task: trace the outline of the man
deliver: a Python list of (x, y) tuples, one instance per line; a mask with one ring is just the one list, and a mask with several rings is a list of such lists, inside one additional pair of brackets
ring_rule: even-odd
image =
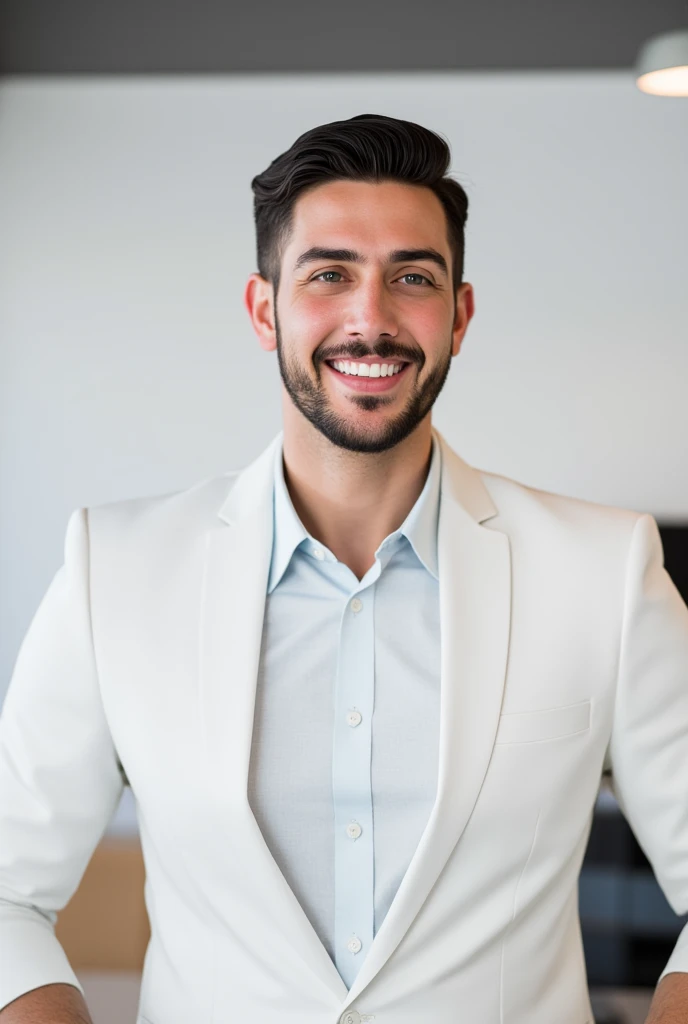
[[(646, 515), (547, 493), (468, 466), (431, 425), (431, 413), (474, 312), (473, 288), (462, 280), (467, 196), (447, 174), (450, 152), (441, 138), (417, 124), (364, 114), (310, 130), (254, 180), (259, 272), (248, 280), (245, 302), (262, 348), (276, 352), (283, 386), (283, 430), (250, 466), (170, 495), (75, 510), (68, 524), (64, 560), (22, 644), (0, 723), (0, 1021), (4, 1024), (73, 1024), (89, 1020), (81, 988), (52, 931), (57, 911), (68, 902), (128, 780), (137, 800), (151, 929), (137, 1021), (159, 1024), (247, 1021), (263, 1024), (419, 1024), (584, 1024), (592, 1021), (578, 919), (577, 882), (601, 775), (610, 771), (618, 799), (675, 911), (688, 910), (688, 610), (664, 569), (656, 521)], [(668, 1023), (688, 1019), (688, 934), (683, 933), (661, 977), (649, 1020)]]

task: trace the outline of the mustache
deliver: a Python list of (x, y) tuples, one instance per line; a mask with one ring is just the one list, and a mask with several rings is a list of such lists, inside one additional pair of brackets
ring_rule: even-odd
[(353, 343), (332, 353), (325, 352), (318, 355), (318, 361), (323, 362), (335, 360), (354, 360), (368, 357), (382, 359), (397, 359), (411, 363), (418, 362), (418, 354), (400, 349), (392, 344), (384, 343), (373, 349), (368, 348), (362, 343)]

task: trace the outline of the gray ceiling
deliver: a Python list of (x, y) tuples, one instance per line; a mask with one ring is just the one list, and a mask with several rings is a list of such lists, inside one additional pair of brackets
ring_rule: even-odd
[(2, 0), (0, 7), (0, 74), (139, 73), (194, 73), (484, 69), (621, 68), (632, 66), (640, 43), (653, 34), (688, 25), (688, 0), (471, 0), (257, 0), (81, 0)]

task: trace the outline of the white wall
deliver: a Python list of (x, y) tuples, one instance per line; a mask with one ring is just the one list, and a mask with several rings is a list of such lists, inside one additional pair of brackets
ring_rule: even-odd
[(639, 94), (629, 73), (476, 73), (462, 74), (210, 78), (6, 79), (0, 90), (0, 701), (31, 617), (61, 560), (67, 517), (78, 506), (179, 488), (252, 460), (280, 427), (279, 380), (275, 354), (260, 350), (240, 301), (245, 277), (255, 269), (250, 179), (310, 126), (362, 112), (380, 112), (412, 119), (444, 133), (452, 145), (454, 171), (470, 196), (465, 275), (476, 288), (477, 313), (433, 415), (435, 423), (468, 462), (550, 490), (649, 512), (662, 519), (688, 519), (688, 290), (686, 286), (688, 102)]

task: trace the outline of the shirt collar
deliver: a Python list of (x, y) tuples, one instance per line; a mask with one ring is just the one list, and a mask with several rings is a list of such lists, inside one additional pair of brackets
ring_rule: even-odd
[[(418, 558), (435, 579), (439, 579), (438, 572), (437, 537), (441, 472), (441, 449), (434, 431), (432, 437), (432, 452), (430, 466), (423, 490), (401, 526), (384, 540), (389, 545), (405, 536)], [(283, 444), (281, 440), (276, 447), (274, 467), (273, 512), (273, 545), (267, 593), (271, 593), (279, 582), (287, 568), (295, 550), (306, 542), (317, 546), (316, 541), (303, 525), (294, 507), (284, 478), (283, 457)]]

